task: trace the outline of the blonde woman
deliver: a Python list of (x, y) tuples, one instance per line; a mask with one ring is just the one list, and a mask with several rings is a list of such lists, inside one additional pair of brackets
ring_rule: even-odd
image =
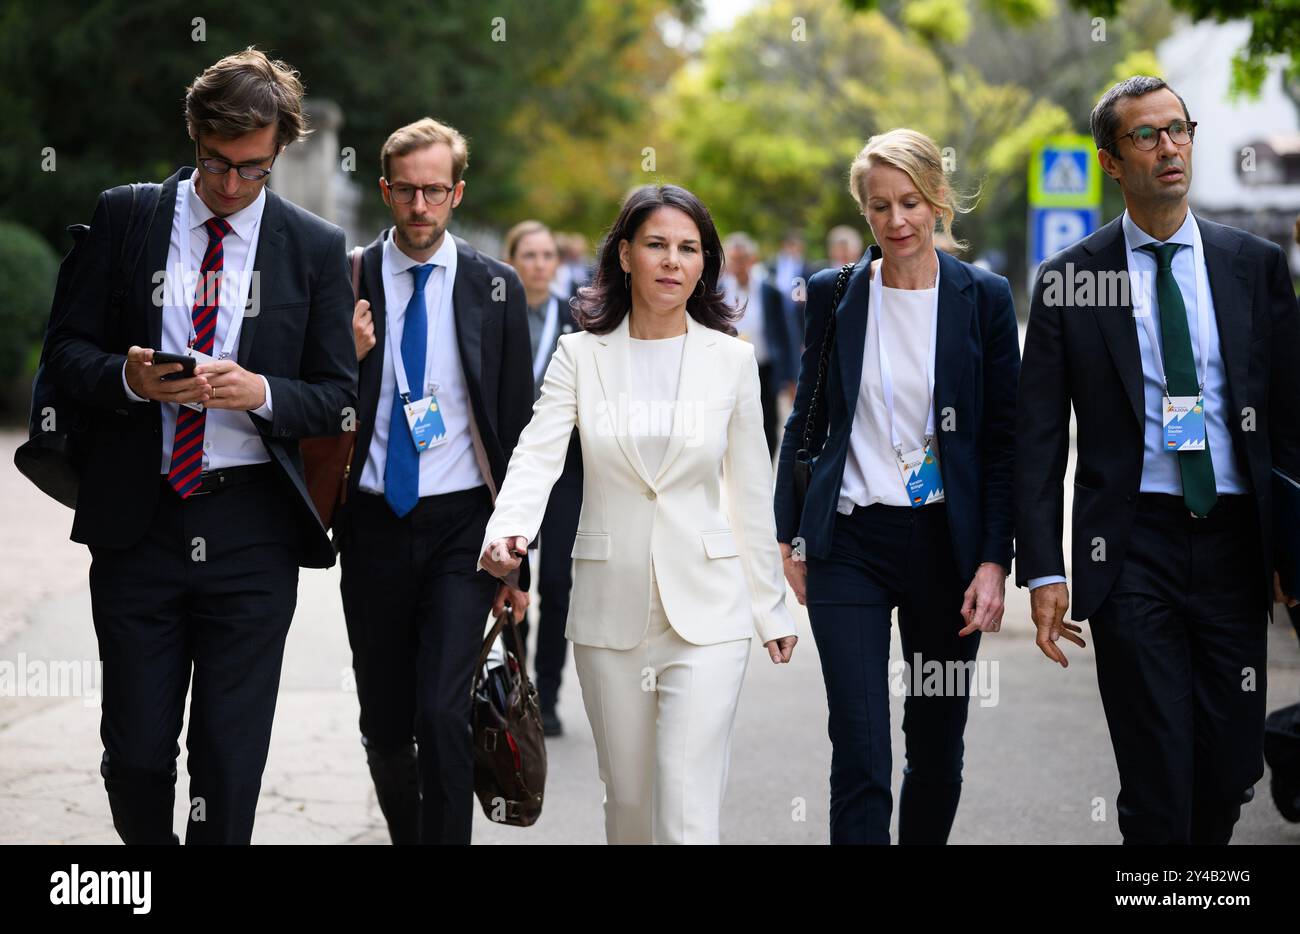
[[(944, 670), (971, 673), (981, 632), (998, 631), (1012, 552), (1012, 456), (1019, 355), (1016, 318), (1007, 281), (935, 249), (936, 231), (946, 235), (960, 206), (946, 178), (936, 144), (918, 131), (897, 129), (871, 138), (850, 167), (850, 189), (878, 244), (855, 265), (836, 309), (830, 304), (839, 269), (814, 275), (808, 286), (806, 343), (794, 408), (787, 424), (778, 467), (775, 512), (787, 578), (801, 603), (806, 603), (825, 678), (832, 745), (830, 842), (888, 843), (892, 808), (888, 670), (891, 612), (897, 606), (908, 688), (903, 725), (907, 758), (899, 810), (899, 843), (946, 843), (959, 799), (969, 680), (943, 685), (937, 693), (925, 676), (937, 662)], [(825, 342), (828, 356), (807, 446), (816, 461), (801, 512), (795, 503), (794, 460), (804, 441)]]
[(500, 577), (513, 570), (542, 520), (551, 488), (560, 474), (574, 426), (580, 435), (584, 482), (567, 627), (604, 784), (607, 840), (611, 843), (717, 843), (735, 713), (755, 631), (775, 664), (788, 662), (796, 642), (770, 510), (771, 469), (764, 434), (753, 346), (733, 336), (735, 313), (718, 290), (722, 248), (709, 212), (693, 194), (675, 185), (640, 187), (629, 196), (602, 248), (594, 285), (579, 292), (578, 318), (584, 332), (563, 336), (548, 368), (532, 420), (519, 438), (484, 538), (480, 566)]

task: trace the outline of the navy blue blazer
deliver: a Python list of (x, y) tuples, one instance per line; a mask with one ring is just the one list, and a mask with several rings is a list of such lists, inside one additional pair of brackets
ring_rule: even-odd
[(781, 292), (770, 280), (762, 282), (761, 291), (763, 309), (764, 335), (768, 345), (773, 376), (776, 388), (796, 378), (798, 363), (798, 346), (793, 344), (791, 330), (788, 324)]
[[(1017, 321), (1008, 280), (939, 252), (940, 274), (935, 386), (937, 440), (954, 555), (959, 574), (970, 579), (981, 562), (995, 562), (1010, 571), (1013, 554), (1013, 470), (1016, 395), (1020, 361)], [(794, 406), (785, 428), (779, 458), (774, 503), (778, 541), (788, 543), (801, 536), (808, 557), (825, 557), (829, 550), (861, 379), (869, 299), (869, 263), (881, 254), (874, 245), (853, 271), (835, 314), (837, 329), (818, 420), (812, 434), (812, 450), (818, 453), (802, 517), (796, 511), (793, 486), (793, 461), (801, 444), (838, 268), (822, 270), (808, 284), (805, 343)]]

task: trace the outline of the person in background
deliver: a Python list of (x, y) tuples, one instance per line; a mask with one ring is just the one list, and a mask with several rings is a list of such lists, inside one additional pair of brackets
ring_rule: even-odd
[(856, 264), (862, 257), (864, 249), (862, 234), (855, 228), (847, 225), (839, 225), (828, 231), (827, 240), (828, 268), (837, 270), (846, 264)]
[[(568, 648), (565, 632), (572, 582), (572, 557), (582, 500), (582, 458), (577, 429), (573, 431), (564, 467), (552, 491), (536, 543), (541, 545), (537, 579), (539, 601), (537, 637), (534, 664), (544, 731), (547, 736), (560, 736), (563, 730), (556, 708)], [(560, 261), (555, 237), (547, 226), (537, 220), (526, 220), (509, 229), (504, 242), (505, 258), (518, 273), (525, 289), (533, 367), (534, 401), (540, 396), (543, 378), (561, 337), (577, 329), (568, 300), (559, 298), (552, 289)], [(526, 618), (520, 628), (526, 641), (529, 628)]]
[(728, 302), (741, 313), (735, 324), (739, 337), (753, 344), (758, 367), (764, 430), (770, 456), (776, 452), (778, 420), (778, 393), (787, 394), (793, 391), (796, 363), (779, 291), (772, 285), (758, 259), (758, 245), (745, 232), (733, 232), (723, 240), (725, 263), (720, 286)]
[(780, 249), (771, 261), (772, 283), (780, 294), (787, 328), (790, 334), (790, 344), (796, 365), (803, 348), (804, 312), (807, 284), (815, 269), (806, 261), (803, 231), (792, 229), (787, 231), (781, 243)]
[(566, 302), (577, 295), (577, 290), (588, 283), (590, 276), (589, 259), (587, 255), (587, 241), (580, 233), (556, 233), (555, 239), (559, 255), (559, 263), (551, 288), (560, 299)]

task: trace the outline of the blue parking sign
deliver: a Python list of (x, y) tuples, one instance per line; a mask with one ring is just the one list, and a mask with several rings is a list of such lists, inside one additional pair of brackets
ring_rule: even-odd
[(1031, 272), (1035, 272), (1043, 260), (1077, 242), (1095, 231), (1100, 226), (1100, 210), (1096, 208), (1030, 208), (1030, 260)]

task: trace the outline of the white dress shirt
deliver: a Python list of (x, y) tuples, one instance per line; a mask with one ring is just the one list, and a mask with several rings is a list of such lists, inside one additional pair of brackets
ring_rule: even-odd
[[(185, 242), (188, 255), (185, 265), (191, 279), (197, 275), (210, 240), (204, 223), (215, 215), (194, 190), (191, 178), (178, 182), (167, 260), (160, 347), (154, 349), (172, 354), (188, 354), (193, 322), (193, 304), (198, 283), (181, 281), (181, 242)], [(222, 240), (223, 266), (213, 357), (220, 354), (237, 311), (241, 318), (253, 285), (243, 277), (249, 255), (255, 257), (266, 197), (264, 188), (252, 204), (225, 218), (232, 228)], [(259, 433), (245, 411), (209, 408), (204, 427), (203, 471), (268, 462), (270, 458)], [(179, 403), (160, 403), (162, 415), (162, 440), (161, 473), (169, 474)], [(272, 415), (272, 400), (269, 382), (262, 376), (266, 402), (251, 412), (270, 421)], [(182, 239), (182, 198), (188, 202), (188, 235)], [(147, 402), (127, 385), (124, 364), (122, 381), (128, 398), (136, 402)], [(239, 341), (231, 350), (231, 359), (237, 359)]]
[[(453, 236), (447, 231), (437, 252), (427, 261), (435, 266), (425, 285), (427, 336), (424, 387), (411, 386), (411, 398), (424, 397), (434, 385), (448, 440), (425, 449), (419, 456), (419, 495), (423, 497), (470, 489), (486, 483), (475, 457), (469, 426), (469, 396), (458, 348), (452, 295), (457, 268), (457, 248)], [(414, 293), (414, 277), (408, 270), (422, 264), (403, 253), (395, 242), (395, 230), (391, 230), (383, 245), (382, 276), (386, 309), (386, 324), (392, 340), (375, 349), (383, 353), (383, 368), (372, 439), (358, 487), (364, 491), (382, 495), (396, 381), (393, 354), (388, 353), (389, 346), (400, 349), (407, 305)], [(406, 424), (398, 424), (394, 430), (409, 433)]]
[(869, 310), (863, 353), (862, 374), (837, 508), (842, 515), (851, 513), (855, 505), (867, 506), (876, 503), (894, 506), (911, 506), (892, 443), (890, 421), (884, 399), (879, 361), (880, 319), (885, 319), (886, 345), (894, 387), (895, 424), (904, 452), (922, 447), (930, 404), (928, 369), (936, 289), (898, 289), (881, 286), (881, 306)]

